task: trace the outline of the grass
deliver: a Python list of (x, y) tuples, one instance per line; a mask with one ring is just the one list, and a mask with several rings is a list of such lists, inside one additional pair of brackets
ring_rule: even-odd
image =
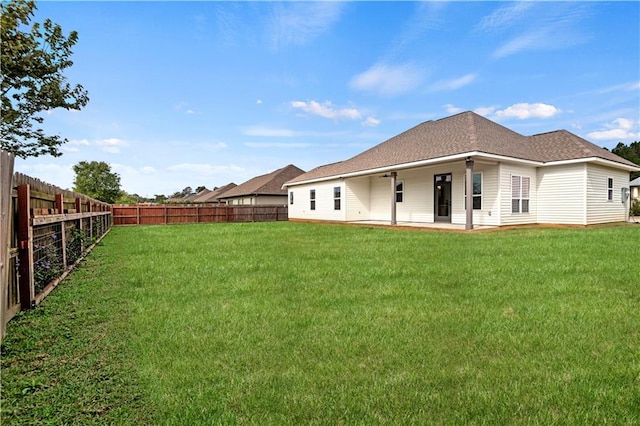
[(10, 321), (2, 355), (2, 424), (48, 423), (177, 424), (636, 424), (640, 422), (640, 227), (612, 226), (590, 229), (530, 229), (464, 234), (292, 223), (257, 223), (114, 228), (79, 269), (37, 308)]

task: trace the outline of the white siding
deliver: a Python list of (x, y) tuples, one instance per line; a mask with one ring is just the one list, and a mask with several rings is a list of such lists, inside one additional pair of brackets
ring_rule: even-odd
[[(537, 171), (535, 167), (526, 166), (509, 163), (501, 163), (499, 167), (499, 173), (500, 191), (499, 200), (500, 210), (499, 214), (500, 218), (500, 225), (531, 224), (537, 222), (537, 216), (536, 212), (539, 207), (539, 198), (537, 195), (538, 190)], [(512, 176), (530, 177), (530, 190), (529, 213), (512, 213), (512, 203), (511, 180)]]
[[(346, 206), (345, 199), (345, 186), (344, 181), (336, 179), (331, 181), (295, 186), (289, 188), (289, 192), (294, 191), (294, 205), (289, 204), (288, 213), (289, 218), (296, 219), (326, 220), (345, 221), (345, 210)], [(341, 210), (334, 210), (333, 188), (337, 186), (341, 187)], [(310, 190), (315, 188), (316, 194), (316, 210), (310, 210)]]
[[(494, 164), (486, 164), (475, 162), (473, 173), (481, 173), (482, 177), (482, 205), (480, 210), (473, 210), (473, 225), (495, 226), (499, 225), (500, 216), (499, 191), (498, 185), (499, 181), (499, 167)], [(453, 185), (452, 192), (452, 223), (457, 224), (466, 224), (465, 195), (466, 168), (464, 165), (460, 168), (457, 168), (452, 180)]]
[(345, 216), (347, 221), (370, 220), (370, 177), (362, 177), (346, 180), (345, 183), (344, 200)]
[[(417, 222), (428, 223), (433, 222), (433, 169), (412, 169), (414, 170), (398, 171), (397, 181), (403, 181), (403, 190), (404, 188), (403, 201), (400, 203), (396, 203), (396, 217), (399, 222)], [(390, 196), (387, 192), (387, 203), (390, 216)], [(388, 182), (388, 191), (392, 191)]]
[[(289, 206), (289, 217), (294, 219), (366, 221), (366, 220), (391, 221), (391, 199), (395, 194), (391, 186), (391, 178), (378, 175), (295, 186), (288, 189), (294, 192), (294, 204)], [(396, 204), (396, 218), (398, 222), (434, 223), (434, 175), (452, 173), (452, 223), (464, 224), (466, 220), (464, 205), (464, 188), (465, 168), (464, 161), (429, 167), (397, 171), (397, 181), (403, 181), (404, 185), (403, 201)], [(481, 172), (483, 176), (482, 209), (474, 211), (474, 225), (499, 225), (499, 216), (498, 165), (477, 163), (473, 172)], [(342, 186), (342, 209), (338, 212), (333, 209), (333, 186)], [(316, 211), (311, 211), (309, 207), (309, 189), (316, 189)]]
[[(621, 188), (629, 186), (629, 173), (625, 171), (614, 169), (592, 164), (588, 164), (586, 172), (587, 176), (586, 198), (587, 198), (586, 224), (592, 224), (609, 222), (624, 221), (626, 217), (626, 209), (621, 196)], [(613, 178), (613, 200), (609, 201), (607, 196), (608, 184), (608, 178)]]
[(561, 224), (586, 224), (586, 195), (585, 191), (586, 171), (586, 163), (579, 164), (545, 167), (538, 168), (537, 188), (538, 198), (538, 223)]

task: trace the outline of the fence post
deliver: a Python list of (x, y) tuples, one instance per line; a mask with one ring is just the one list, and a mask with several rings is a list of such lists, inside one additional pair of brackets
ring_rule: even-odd
[(9, 305), (9, 277), (11, 243), (13, 230), (11, 225), (13, 212), (12, 205), (13, 174), (14, 164), (14, 156), (4, 151), (0, 151), (0, 184), (1, 188), (0, 195), (0, 293), (0, 341), (2, 341), (6, 333), (6, 310)]
[(33, 306), (35, 299), (35, 295), (33, 269), (33, 227), (31, 226), (30, 187), (28, 184), (18, 185), (18, 216), (17, 220), (18, 224), (19, 260), (20, 264), (19, 267), (20, 299), (22, 309), (28, 309)]

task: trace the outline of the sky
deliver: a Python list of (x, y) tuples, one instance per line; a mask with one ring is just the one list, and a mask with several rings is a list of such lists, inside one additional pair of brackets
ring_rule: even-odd
[(527, 135), (565, 129), (607, 149), (640, 139), (640, 2), (359, 2), (41, 2), (32, 23), (51, 18), (66, 34), (75, 29), (80, 39), (73, 49), (73, 66), (64, 72), (70, 83), (83, 85), (91, 100), (81, 111), (47, 110), (43, 129), (67, 138), (60, 157), (46, 156), (16, 160), (15, 170), (64, 188), (73, 188), (73, 165), (81, 161), (105, 161), (120, 175), (122, 190), (142, 196), (169, 195), (188, 186), (212, 189), (233, 182), (237, 184), (293, 163), (305, 171), (324, 164), (345, 160), (418, 124), (470, 110), (522, 134)]

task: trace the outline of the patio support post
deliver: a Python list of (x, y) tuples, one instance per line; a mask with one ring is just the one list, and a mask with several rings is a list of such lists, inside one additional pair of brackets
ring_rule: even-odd
[(473, 170), (474, 162), (471, 157), (467, 157), (466, 162), (466, 218), (465, 229), (469, 230), (473, 229)]
[(395, 171), (390, 173), (391, 179), (391, 225), (396, 225), (397, 221), (396, 220), (396, 183), (397, 171), (396, 173)]

